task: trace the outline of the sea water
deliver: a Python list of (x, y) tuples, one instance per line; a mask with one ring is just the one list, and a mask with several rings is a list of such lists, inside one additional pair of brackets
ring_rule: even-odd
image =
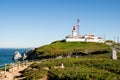
[(13, 57), (16, 50), (17, 50), (22, 54), (26, 49), (27, 51), (26, 47), (24, 50), (23, 48), (21, 49), (7, 48), (0, 48), (0, 67), (2, 67), (6, 64), (9, 64), (14, 62), (14, 60), (12, 60)]

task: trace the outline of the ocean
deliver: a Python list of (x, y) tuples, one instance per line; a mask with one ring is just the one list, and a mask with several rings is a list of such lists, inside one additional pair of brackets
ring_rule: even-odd
[(14, 62), (14, 60), (12, 60), (13, 55), (14, 57), (14, 53), (17, 49), (21, 54), (26, 50), (27, 50), (27, 48), (23, 49), (24, 48), (21, 49), (17, 48), (19, 49), (9, 48), (0, 48), (0, 67), (2, 67), (6, 64), (9, 64)]

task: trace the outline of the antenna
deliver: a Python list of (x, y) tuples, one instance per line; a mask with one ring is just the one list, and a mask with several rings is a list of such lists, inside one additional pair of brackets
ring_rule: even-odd
[(104, 34), (104, 40), (106, 40), (106, 36)]
[(78, 34), (79, 37), (79, 33), (80, 21), (81, 20), (77, 19), (77, 26), (78, 30), (77, 28)]
[(114, 41), (116, 44), (116, 37), (114, 35)]
[(119, 43), (119, 36), (117, 36), (117, 43)]

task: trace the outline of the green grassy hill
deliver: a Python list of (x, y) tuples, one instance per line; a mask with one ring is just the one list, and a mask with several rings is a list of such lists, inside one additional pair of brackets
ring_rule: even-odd
[[(118, 59), (119, 60), (114, 60), (110, 58), (110, 53), (111, 51), (110, 47), (103, 43), (95, 43), (77, 42), (67, 42), (57, 41), (47, 45), (43, 46), (35, 49), (32, 54), (33, 55), (35, 54), (38, 60), (39, 59), (44, 58), (43, 60), (35, 62), (22, 72), (22, 76), (25, 77), (25, 80), (40, 80), (38, 79), (44, 78), (47, 80), (120, 80), (120, 53), (117, 53)], [(84, 54), (89, 56), (85, 56), (77, 58), (73, 57), (71, 58), (65, 57), (69, 55), (71, 56), (74, 55), (82, 55)], [(58, 56), (63, 56), (63, 59), (53, 58)], [(60, 68), (61, 64), (64, 64), (65, 69)], [(47, 58), (52, 58), (50, 59), (45, 59)], [(95, 55), (92, 55), (93, 53)], [(90, 53), (91, 55), (89, 55)]]
[[(35, 56), (37, 60), (38, 59), (53, 58), (58, 57), (56, 56), (61, 56), (63, 57), (76, 55), (79, 56), (79, 55), (96, 54), (109, 53), (111, 51), (110, 47), (103, 43), (87, 42), (68, 42), (60, 41), (56, 41), (52, 43), (48, 45), (47, 45), (37, 48), (32, 52), (31, 56)], [(29, 58), (31, 58), (30, 55)]]

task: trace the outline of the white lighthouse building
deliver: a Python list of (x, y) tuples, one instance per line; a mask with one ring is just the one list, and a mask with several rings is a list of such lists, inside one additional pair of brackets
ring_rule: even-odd
[(72, 35), (70, 35), (66, 36), (65, 41), (68, 42), (95, 42), (104, 43), (104, 39), (100, 37), (98, 37), (92, 34), (87, 35), (83, 36), (79, 35), (78, 31), (80, 30), (78, 30), (79, 28), (78, 24), (77, 27), (78, 25), (78, 29), (76, 26), (73, 26)]
[(74, 26), (72, 31), (72, 35), (73, 37), (77, 36), (77, 30), (76, 26)]

